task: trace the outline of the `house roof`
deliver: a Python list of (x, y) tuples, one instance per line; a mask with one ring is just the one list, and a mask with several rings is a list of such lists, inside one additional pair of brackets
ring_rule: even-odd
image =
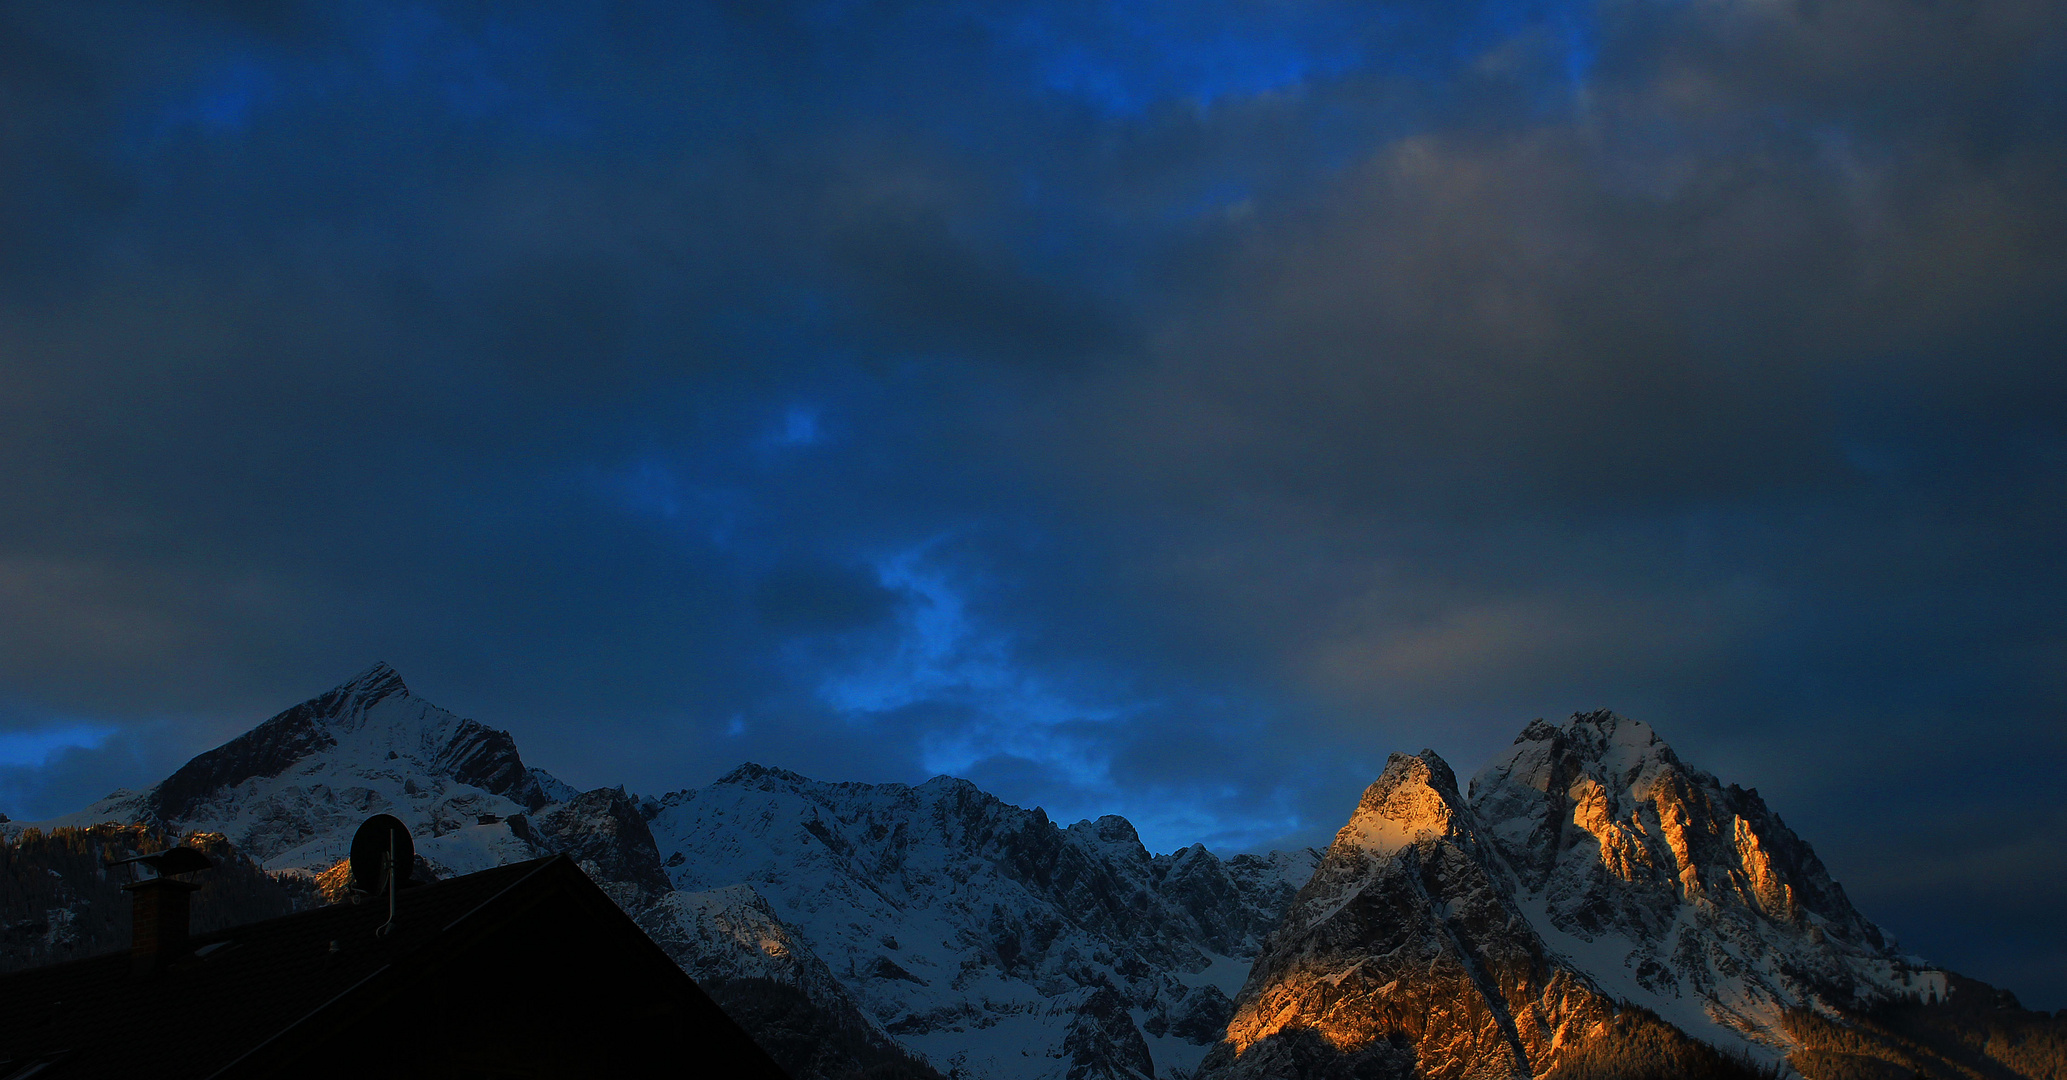
[[(316, 1032), (336, 1033), (362, 1001), (385, 997), (454, 961), (549, 896), (582, 904), (578, 933), (603, 935), (611, 960), (676, 990), (694, 1013), (706, 1009), (729, 1032), (738, 1032), (679, 969), (563, 854), (400, 891), (394, 930), (383, 938), (374, 931), (389, 918), (384, 898), (317, 909), (194, 937), (190, 953), (153, 972), (138, 974), (128, 953), (108, 955), (0, 976), (0, 1079), (52, 1054), (63, 1054), (47, 1075), (112, 1075), (138, 1068), (166, 1076), (229, 1076)], [(519, 993), (515, 988), (480, 986), (476, 994)]]

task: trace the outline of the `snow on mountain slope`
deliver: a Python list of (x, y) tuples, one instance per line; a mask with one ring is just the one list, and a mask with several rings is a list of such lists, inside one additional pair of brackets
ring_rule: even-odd
[(1852, 1008), (1904, 997), (1936, 998), (1946, 992), (1945, 975), (1901, 954), (1880, 930), (1858, 913), (1812, 851), (1756, 794), (1686, 766), (1647, 725), (1602, 711), (1574, 716), (1560, 727), (1537, 720), (1472, 780), (1470, 803), (1486, 837), (1517, 876), (1516, 900), (1541, 934), (1619, 998), (1642, 1004), (1690, 1032), (1726, 1045), (1733, 1037), (1766, 1050), (1792, 1050), (1781, 1014), (1820, 1002)]
[(178, 832), (220, 832), (270, 871), (316, 875), (345, 857), (355, 827), (373, 813), (392, 813), (408, 825), (420, 853), (441, 873), (464, 873), (534, 856), (533, 847), (512, 832), (510, 819), (571, 797), (572, 788), (524, 765), (509, 734), (458, 716), (413, 696), (393, 669), (378, 663), (346, 684), (287, 710), (216, 749), (198, 756), (144, 794), (119, 793), (51, 824), (84, 824), (109, 820), (146, 823)]
[(1151, 857), (1124, 818), (1108, 817), (1059, 829), (1040, 811), (1009, 806), (962, 780), (941, 777), (918, 786), (819, 783), (785, 771), (748, 765), (704, 789), (678, 791), (648, 804), (652, 829), (676, 887), (690, 891), (746, 881), (805, 939), (884, 1029), (935, 1063), (999, 1080), (1185, 1073), (1195, 1066), (1227, 1020), (1230, 993), (1300, 877), (1296, 858), (1238, 857), (1225, 863), (1198, 847)]
[(718, 977), (768, 979), (830, 995), (845, 993), (822, 960), (809, 952), (752, 887), (742, 884), (701, 892), (673, 891), (658, 903), (666, 911), (665, 921), (680, 933), (681, 949), (699, 956), (698, 969)]

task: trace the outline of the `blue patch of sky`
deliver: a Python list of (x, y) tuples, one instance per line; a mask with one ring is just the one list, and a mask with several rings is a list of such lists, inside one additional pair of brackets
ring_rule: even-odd
[[(1464, 5), (1167, 3), (1138, 0), (1087, 7), (1016, 9), (1016, 21), (993, 26), (1002, 50), (1021, 53), (1021, 75), (1038, 93), (1061, 94), (1085, 103), (1107, 119), (1127, 123), (1172, 100), (1210, 111), (1220, 101), (1290, 93), (1327, 81), (1366, 77), (1400, 81), (1415, 88), (1393, 110), (1344, 109), (1326, 95), (1307, 96), (1287, 118), (1304, 126), (1306, 169), (1332, 173), (1364, 159), (1374, 144), (1410, 134), (1439, 116), (1446, 89), (1485, 76), (1484, 59), (1504, 57), (1541, 114), (1560, 114), (1583, 106), (1598, 56), (1597, 10), (1590, 4), (1503, 0)], [(1195, 191), (1173, 199), (1163, 216), (1179, 223), (1241, 211), (1269, 182), (1270, 168), (1223, 163), (1200, 177)], [(1029, 205), (1067, 203), (1070, 185), (1049, 186), (1028, 177), (1021, 184)], [(1055, 232), (1069, 232), (1084, 223), (1070, 220)]]
[(98, 749), (118, 730), (111, 726), (76, 723), (66, 723), (52, 726), (19, 731), (0, 732), (0, 766), (41, 767), (58, 754), (69, 749)]
[(920, 764), (928, 774), (966, 775), (984, 761), (1009, 757), (1037, 764), (1078, 787), (1109, 788), (1108, 755), (1096, 729), (1125, 718), (1129, 709), (1084, 703), (1016, 661), (1008, 633), (984, 624), (971, 613), (961, 585), (933, 553), (952, 537), (942, 536), (878, 561), (874, 569), (882, 586), (905, 596), (891, 646), (822, 677), (818, 695), (835, 711), (860, 724), (919, 703), (948, 702), (963, 708), (966, 720), (919, 736), (917, 748)]
[(1879, 480), (1891, 480), (1900, 469), (1901, 459), (1899, 451), (1891, 444), (1849, 440), (1840, 442), (1841, 452), (1847, 462), (1857, 471)]
[(819, 692), (829, 705), (843, 713), (862, 714), (892, 711), (953, 688), (999, 689), (1013, 680), (1000, 640), (976, 636), (967, 615), (961, 591), (951, 584), (945, 569), (929, 563), (930, 552), (950, 538), (941, 536), (877, 562), (874, 568), (880, 585), (909, 597), (900, 614), (899, 638), (890, 653), (824, 679)]
[(621, 470), (600, 475), (596, 478), (598, 486), (620, 507), (636, 515), (668, 520), (678, 519), (683, 511), (683, 494), (672, 469), (657, 460), (647, 459), (633, 462)]
[(433, 42), (444, 31), (445, 23), (434, 10), (425, 5), (390, 10), (385, 19), (374, 21), (365, 34), (361, 46), (373, 62), (376, 71), (391, 83), (404, 84), (417, 79), (434, 51)]
[(827, 437), (822, 420), (823, 412), (819, 407), (806, 403), (795, 403), (784, 408), (769, 427), (759, 442), (761, 449), (776, 451), (805, 449), (818, 445)]
[[(1164, 853), (1201, 843), (1222, 858), (1243, 851), (1255, 851), (1286, 844), (1289, 837), (1311, 831), (1309, 822), (1283, 797), (1260, 805), (1243, 805), (1246, 793), (1227, 787), (1219, 791), (1171, 793), (1133, 793), (1116, 804), (1135, 827), (1143, 843), (1151, 852)], [(1242, 808), (1231, 813), (1218, 812), (1211, 807), (1223, 805)]]
[(818, 410), (807, 406), (793, 406), (786, 411), (780, 441), (783, 445), (798, 446), (811, 446), (819, 442), (822, 437)]
[(550, 18), (544, 11), (524, 12), (522, 22), (498, 17), (470, 29), (418, 8), (394, 12), (374, 29), (362, 46), (376, 71), (392, 84), (428, 87), (450, 116), (464, 121), (501, 120), (530, 133), (549, 136), (588, 135), (593, 125), (584, 116), (580, 96), (552, 83), (555, 45), (582, 37), (585, 30), (562, 13)]
[(657, 454), (637, 457), (613, 468), (598, 467), (574, 471), (572, 482), (612, 509), (660, 528), (700, 539), (720, 551), (733, 548), (748, 512), (749, 496), (734, 486), (685, 480), (682, 467), (667, 457)]
[(194, 105), (193, 116), (203, 127), (219, 131), (240, 131), (246, 126), (254, 109), (276, 93), (276, 82), (271, 72), (250, 58), (239, 58), (228, 65)]
[(353, 20), (334, 50), (293, 56), (265, 54), (244, 47), (210, 56), (180, 80), (142, 88), (117, 144), (128, 153), (152, 153), (169, 142), (197, 134), (221, 137), (245, 134), (262, 115), (319, 100), (361, 97), (380, 83), (406, 96), (412, 107), (433, 103), (447, 116), (462, 121), (495, 120), (518, 132), (558, 139), (594, 134), (583, 95), (552, 85), (554, 47), (581, 29), (545, 20), (543, 13), (531, 12), (524, 22), (490, 21), (476, 28), (461, 27), (426, 5), (377, 9), (372, 18)]
[[(842, 339), (843, 323), (857, 314), (853, 302), (835, 289), (806, 282), (775, 282), (751, 303), (723, 305), (700, 315), (698, 328), (712, 354), (757, 358), (760, 370), (782, 367), (805, 378), (840, 372), (852, 366), (852, 343)], [(810, 393), (810, 388), (784, 387), (772, 392), (800, 396)]]
[(1408, 75), (1437, 86), (1456, 73), (1477, 70), (1483, 60), (1500, 56), (1503, 49), (1512, 49), (1508, 75), (1524, 80), (1537, 115), (1554, 115), (1585, 107), (1589, 86), (1599, 58), (1598, 8), (1594, 4), (1535, 0), (1487, 0), (1468, 11), (1448, 33), (1435, 32), (1425, 53), (1405, 52), (1391, 59), (1396, 74)]
[(471, 35), (431, 8), (418, 6), (391, 11), (370, 26), (359, 44), (379, 75), (395, 85), (418, 85), (428, 81), (440, 86), (442, 100), (464, 114), (480, 115), (509, 94), (509, 85), (502, 75), (503, 70), (522, 71), (535, 62), (537, 49), (522, 35), (505, 24), (494, 23)]
[(1173, 99), (1208, 108), (1219, 100), (1288, 90), (1316, 78), (1334, 77), (1353, 70), (1364, 60), (1358, 34), (1347, 32), (1355, 21), (1368, 17), (1372, 9), (1354, 11), (1346, 5), (1313, 5), (1303, 18), (1287, 19), (1278, 7), (1244, 10), (1244, 5), (1144, 2), (1030, 11), (997, 28), (1007, 45), (1030, 54), (1036, 87), (1080, 99), (1109, 116), (1137, 116), (1156, 103)]
[(1583, 13), (1568, 7), (1564, 9), (1558, 22), (1562, 34), (1564, 68), (1568, 85), (1575, 92), (1582, 92), (1588, 83), (1598, 59), (1598, 49), (1594, 23), (1589, 10)]
[(149, 152), (170, 141), (195, 134), (216, 137), (242, 135), (261, 111), (280, 102), (286, 92), (280, 73), (252, 53), (232, 53), (200, 73), (195, 83), (174, 91), (169, 100), (155, 100), (128, 124), (118, 143), (130, 152)]
[(1239, 214), (1253, 200), (1254, 190), (1250, 184), (1241, 181), (1223, 180), (1208, 187), (1190, 202), (1174, 208), (1169, 216), (1178, 220), (1191, 220), (1215, 215), (1228, 216)]

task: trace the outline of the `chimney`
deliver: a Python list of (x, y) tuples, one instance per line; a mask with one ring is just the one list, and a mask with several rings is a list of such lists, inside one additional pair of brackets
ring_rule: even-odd
[(123, 887), (133, 896), (133, 921), (132, 956), (139, 965), (155, 966), (176, 958), (184, 953), (189, 936), (191, 895), (200, 886), (169, 877), (161, 876), (134, 882)]
[(192, 847), (178, 846), (159, 852), (107, 864), (111, 866), (142, 863), (153, 871), (155, 876), (138, 880), (122, 887), (133, 897), (132, 950), (133, 968), (140, 973), (155, 970), (184, 954), (189, 936), (191, 896), (200, 886), (173, 876), (210, 868), (213, 861)]

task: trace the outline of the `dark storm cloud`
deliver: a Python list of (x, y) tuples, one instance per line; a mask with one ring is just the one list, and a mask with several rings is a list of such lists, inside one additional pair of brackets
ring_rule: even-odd
[(1655, 724), (1692, 760), (1762, 790), (1820, 849), (1866, 910), (1919, 949), (2057, 1007), (2063, 1000), (2055, 826), (2067, 632), (2060, 624), (2067, 266), (2067, 53), (2055, 4), (1207, 4), (10, 5), (0, 20), (0, 727), (27, 740), (0, 780), (10, 814), (59, 812), (115, 783), (135, 783), (381, 657), (433, 701), (514, 729), (527, 756), (580, 782), (664, 791), (753, 758), (833, 779), (912, 780), (951, 770), (1061, 817), (1126, 812), (1155, 846), (1321, 841), (1391, 750), (1433, 745), (1466, 772), (1531, 717), (1607, 705)]

